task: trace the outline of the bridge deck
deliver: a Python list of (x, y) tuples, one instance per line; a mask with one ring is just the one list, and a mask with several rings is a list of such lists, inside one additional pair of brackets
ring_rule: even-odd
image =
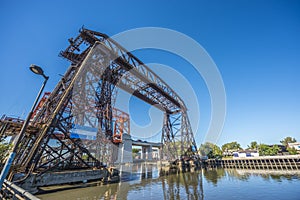
[(132, 145), (135, 146), (140, 146), (147, 147), (151, 146), (154, 147), (161, 148), (163, 144), (161, 143), (157, 143), (144, 141), (140, 141), (132, 140)]

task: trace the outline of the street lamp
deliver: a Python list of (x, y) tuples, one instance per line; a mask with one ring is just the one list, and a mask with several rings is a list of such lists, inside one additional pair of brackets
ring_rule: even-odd
[(32, 64), (30, 67), (30, 70), (34, 73), (38, 75), (42, 75), (47, 81), (49, 77), (45, 76), (44, 72), (42, 68), (36, 65)]
[(35, 108), (42, 93), (49, 77), (45, 75), (43, 69), (40, 67), (36, 65), (32, 64), (30, 67), (30, 70), (34, 73), (38, 75), (40, 75), (44, 77), (44, 81), (35, 100), (33, 105), (30, 111), (27, 116), (26, 120), (24, 122), (20, 132), (15, 138), (13, 147), (5, 164), (1, 172), (0, 179), (0, 191), (2, 188), (2, 186), (5, 179), (8, 174), (13, 161), (17, 151), (19, 144), (25, 133), (27, 127), (29, 123)]

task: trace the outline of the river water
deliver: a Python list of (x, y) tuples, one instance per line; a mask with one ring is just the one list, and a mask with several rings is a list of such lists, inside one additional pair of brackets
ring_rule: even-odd
[(51, 187), (43, 188), (47, 193), (36, 195), (43, 200), (51, 199), (56, 200), (108, 200), (112, 199), (129, 200), (148, 200), (152, 199), (156, 200), (183, 199), (195, 199), (204, 200), (215, 199), (219, 200), (234, 199), (253, 200), (258, 199), (269, 200), (267, 199), (285, 200), (300, 200), (300, 171), (264, 171), (236, 170), (232, 169), (228, 170), (220, 169), (200, 170), (189, 172), (165, 175), (160, 175), (157, 165), (152, 165), (138, 164), (140, 165), (122, 166), (121, 171), (121, 183), (102, 185), (96, 182), (76, 185), (57, 187)]

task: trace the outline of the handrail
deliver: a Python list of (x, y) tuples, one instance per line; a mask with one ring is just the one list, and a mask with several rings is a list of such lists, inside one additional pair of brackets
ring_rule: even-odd
[(12, 199), (18, 198), (16, 199), (23, 200), (40, 200), (40, 199), (36, 197), (27, 191), (23, 189), (11, 182), (5, 179), (4, 182), (1, 193), (1, 197), (4, 198), (8, 196), (10, 196), (15, 197)]

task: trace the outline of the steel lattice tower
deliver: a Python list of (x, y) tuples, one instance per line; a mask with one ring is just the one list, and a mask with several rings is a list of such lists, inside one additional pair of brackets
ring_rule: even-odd
[[(70, 66), (55, 88), (35, 114), (19, 147), (9, 179), (18, 172), (26, 175), (21, 179), (25, 180), (27, 175), (34, 172), (40, 174), (50, 171), (72, 169), (82, 169), (102, 166), (103, 163), (113, 163), (115, 159), (115, 149), (118, 144), (113, 138), (113, 118), (112, 97), (117, 87), (130, 93), (164, 112), (164, 119), (162, 129), (161, 142), (163, 143), (162, 154), (163, 159), (176, 159), (183, 155), (190, 155), (194, 153), (196, 145), (184, 102), (165, 82), (140, 60), (105, 34), (82, 28), (78, 36), (74, 39), (69, 39), (70, 45), (59, 54), (71, 62)], [(74, 128), (74, 124), (81, 126), (88, 126), (97, 130), (96, 142), (88, 143), (83, 141), (79, 138), (72, 138), (71, 133)], [(12, 135), (17, 134), (22, 122), (14, 123), (4, 118), (1, 122), (1, 135)], [(56, 141), (55, 145), (51, 144), (52, 139)]]

